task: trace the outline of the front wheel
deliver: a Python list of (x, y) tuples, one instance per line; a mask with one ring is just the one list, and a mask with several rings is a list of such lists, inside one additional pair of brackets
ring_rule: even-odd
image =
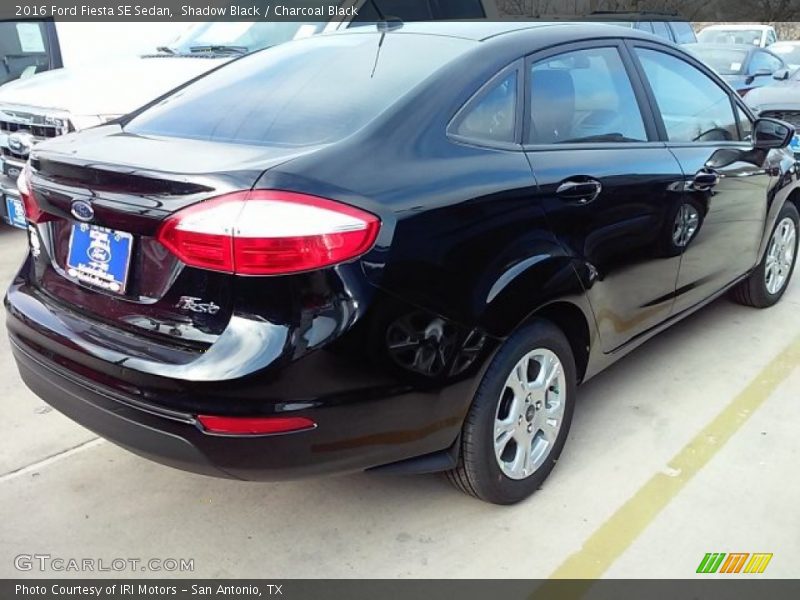
[(521, 329), (509, 338), (498, 352), (484, 375), (463, 426), (459, 465), (447, 474), (451, 482), (466, 493), (496, 504), (513, 504), (527, 497), (538, 489), (554, 467), (566, 440), (573, 414), (576, 383), (576, 369), (570, 344), (562, 332), (549, 321), (537, 320)]
[(781, 298), (787, 287), (795, 266), (798, 247), (798, 231), (800, 227), (800, 216), (796, 207), (788, 201), (779, 213), (763, 258), (751, 275), (733, 290), (733, 299), (742, 304), (759, 308), (765, 308), (773, 305)]

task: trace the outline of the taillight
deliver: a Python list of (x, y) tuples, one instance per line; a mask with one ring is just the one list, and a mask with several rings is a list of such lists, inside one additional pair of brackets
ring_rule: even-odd
[(51, 217), (41, 209), (35, 200), (31, 187), (32, 171), (30, 163), (26, 163), (17, 181), (17, 187), (20, 194), (21, 200), (24, 206), (27, 219), (34, 223), (40, 223), (49, 220)]
[(314, 429), (317, 424), (310, 419), (303, 417), (233, 417), (198, 415), (197, 419), (205, 432), (226, 435), (262, 435), (300, 431)]
[(286, 191), (255, 190), (234, 193), (214, 198), (182, 210), (167, 218), (158, 230), (157, 239), (184, 263), (199, 268), (244, 275), (277, 275), (318, 269), (354, 259), (368, 251), (374, 245), (381, 223), (375, 215), (328, 199)]

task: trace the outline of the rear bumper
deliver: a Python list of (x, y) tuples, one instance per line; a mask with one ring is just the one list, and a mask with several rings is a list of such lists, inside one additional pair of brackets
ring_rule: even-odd
[(22, 379), (31, 390), (59, 412), (104, 438), (136, 454), (162, 464), (183, 470), (216, 477), (260, 481), (290, 480), (335, 473), (360, 471), (383, 466), (448, 449), (457, 437), (461, 423), (460, 415), (436, 420), (436, 410), (430, 410), (429, 422), (418, 428), (403, 428), (403, 412), (416, 403), (413, 394), (378, 400), (371, 409), (343, 406), (305, 410), (297, 413), (312, 419), (319, 425), (316, 429), (289, 433), (260, 436), (221, 436), (204, 432), (192, 414), (167, 411), (158, 412), (152, 407), (137, 406), (135, 399), (125, 397), (89, 379), (79, 376), (48, 360), (12, 336), (10, 345)]
[(203, 439), (192, 430), (193, 426), (188, 417), (184, 420), (159, 416), (132, 407), (110, 392), (66, 372), (53, 364), (49, 364), (12, 338), (11, 347), (22, 379), (31, 390), (49, 404), (71, 419), (120, 446), (146, 457), (171, 466), (204, 474), (225, 477), (236, 477), (222, 470), (212, 462), (194, 442)]
[[(207, 475), (248, 480), (282, 480), (365, 470), (447, 450), (456, 440), (478, 381), (479, 366), (455, 377), (421, 385), (343, 350), (320, 350), (236, 380), (220, 382), (172, 379), (140, 372), (115, 360), (107, 361), (89, 353), (78, 337), (92, 332), (88, 321), (81, 332), (67, 327), (72, 322), (53, 305), (33, 294), (19, 278), (6, 296), (7, 324), (14, 356), (24, 383), (47, 403), (95, 433), (139, 455), (170, 466)], [(197, 413), (236, 416), (297, 416), (312, 419), (318, 427), (309, 430), (260, 436), (221, 436), (205, 432), (196, 420)]]

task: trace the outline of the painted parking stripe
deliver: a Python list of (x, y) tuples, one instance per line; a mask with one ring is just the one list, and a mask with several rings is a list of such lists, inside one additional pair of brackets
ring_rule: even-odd
[[(588, 538), (581, 549), (570, 556), (551, 574), (549, 578), (580, 579), (598, 579), (625, 551), (684, 487), (717, 453), (800, 363), (800, 336), (778, 355), (705, 427), (668, 463), (668, 473), (658, 472)], [(752, 565), (757, 569), (763, 565)], [(721, 558), (714, 557), (715, 562)]]

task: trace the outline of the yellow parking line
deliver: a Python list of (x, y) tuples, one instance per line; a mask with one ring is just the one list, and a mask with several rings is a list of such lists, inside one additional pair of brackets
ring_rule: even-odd
[(742, 426), (800, 362), (800, 337), (798, 337), (776, 357), (691, 441), (668, 463), (670, 473), (657, 473), (588, 538), (581, 549), (570, 556), (551, 574), (549, 578), (578, 579), (593, 579), (601, 576), (698, 472), (708, 463), (721, 448)]

